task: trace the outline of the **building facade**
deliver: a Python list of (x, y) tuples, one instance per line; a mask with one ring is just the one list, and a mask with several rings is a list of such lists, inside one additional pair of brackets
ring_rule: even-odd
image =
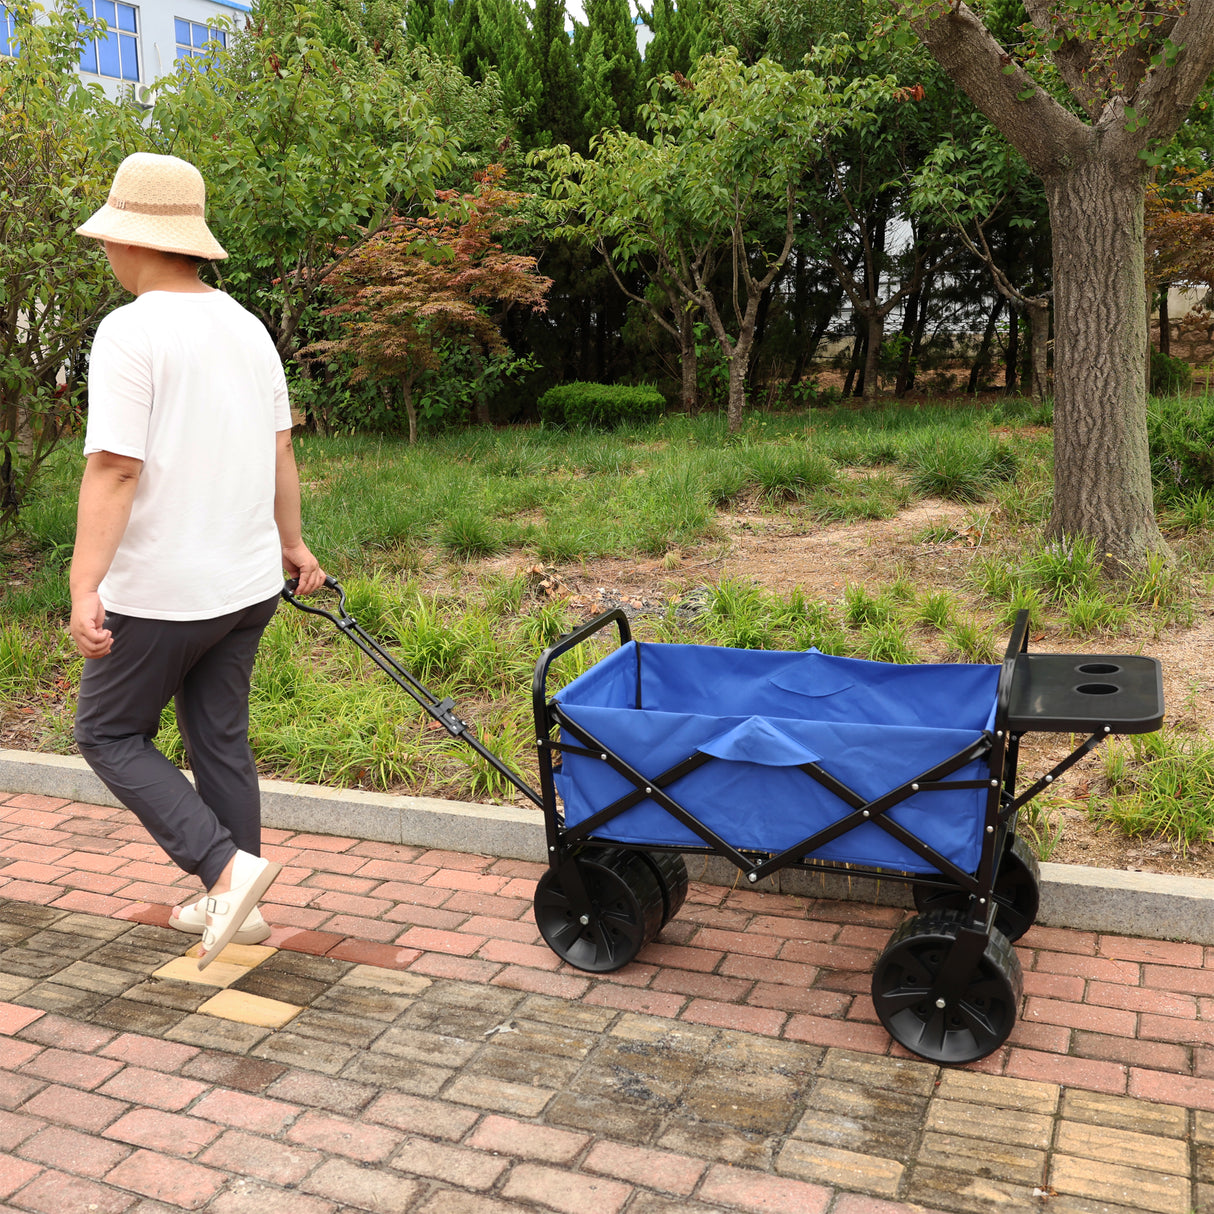
[[(98, 83), (113, 97), (132, 95), (141, 102), (150, 99), (150, 91), (156, 80), (177, 70), (182, 60), (202, 60), (209, 53), (206, 44), (213, 39), (226, 44), (230, 36), (207, 25), (219, 17), (241, 28), (252, 5), (238, 0), (76, 0), (89, 15), (105, 22), (105, 33), (82, 39), (79, 72), (84, 80)], [(10, 10), (0, 2), (0, 55), (19, 54), (20, 35)]]

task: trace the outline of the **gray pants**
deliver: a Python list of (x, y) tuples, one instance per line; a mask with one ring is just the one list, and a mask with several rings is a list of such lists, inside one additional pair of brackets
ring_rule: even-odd
[[(84, 662), (74, 735), (82, 755), (108, 788), (138, 819), (175, 863), (211, 888), (237, 850), (260, 855), (260, 802), (256, 768), (247, 739), (249, 687), (256, 649), (279, 596), (225, 616), (195, 621), (169, 621), (108, 614), (104, 623), (114, 636), (110, 654)], [(153, 745), (163, 708), (172, 700), (197, 787)]]

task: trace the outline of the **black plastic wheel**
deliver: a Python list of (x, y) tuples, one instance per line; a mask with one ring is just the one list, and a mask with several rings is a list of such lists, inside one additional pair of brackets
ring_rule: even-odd
[(659, 882), (663, 898), (663, 912), (661, 926), (665, 927), (677, 914), (684, 903), (688, 891), (689, 877), (685, 861), (681, 854), (673, 852), (636, 851), (636, 855), (649, 864)]
[(984, 1057), (999, 1047), (1012, 1032), (1018, 1013), (1022, 988), (1021, 966), (1009, 940), (997, 929), (993, 929), (982, 952), (969, 965), (969, 974), (951, 972), (958, 965), (957, 939), (969, 920), (961, 911), (937, 911), (912, 917), (895, 931), (875, 967), (872, 980), (872, 996), (878, 1016), (890, 1035), (911, 1052), (936, 1063), (961, 1064)]
[[(1004, 850), (995, 878), (993, 896), (996, 906), (995, 926), (1012, 942), (1020, 939), (1035, 921), (1039, 906), (1039, 868), (1037, 859), (1029, 846), (1018, 836), (1014, 836)], [(916, 884), (912, 891), (915, 908), (921, 912), (940, 910), (968, 910), (970, 894), (956, 886), (942, 887)]]
[(560, 958), (579, 969), (597, 973), (616, 971), (634, 959), (644, 944), (655, 938), (663, 925), (664, 901), (662, 888), (652, 867), (637, 852), (619, 848), (586, 850), (565, 862), (577, 866), (590, 905), (579, 910), (562, 877), (562, 867), (549, 868), (538, 881), (534, 902), (535, 921), (545, 941)]

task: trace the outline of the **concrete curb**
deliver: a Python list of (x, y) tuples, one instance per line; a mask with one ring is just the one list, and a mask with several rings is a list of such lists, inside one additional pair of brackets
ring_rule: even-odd
[[(368, 840), (544, 862), (546, 842), (542, 815), (535, 809), (383, 794), (267, 780), (261, 782), (264, 826), (310, 833), (361, 837)], [(1041, 906), (1036, 921), (1039, 925), (1214, 945), (1214, 880), (1042, 863)], [(0, 790), (112, 806), (120, 804), (80, 757), (0, 749)], [(750, 888), (900, 906), (911, 906), (908, 888), (900, 882), (787, 869)], [(729, 885), (738, 883), (738, 870), (719, 857), (687, 856), (691, 879)]]

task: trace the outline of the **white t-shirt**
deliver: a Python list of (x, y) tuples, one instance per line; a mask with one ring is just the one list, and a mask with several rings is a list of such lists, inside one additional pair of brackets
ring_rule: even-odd
[(206, 619), (226, 614), (271, 598), (282, 586), (281, 549), (273, 514), (277, 432), (292, 427), (285, 378), (275, 347), (260, 321), (223, 292), (189, 293), (149, 291), (103, 318), (90, 353), (88, 388), (89, 405), (84, 454), (106, 451), (144, 461), (128, 525), (99, 592), (106, 609), (123, 615), (170, 620)]

